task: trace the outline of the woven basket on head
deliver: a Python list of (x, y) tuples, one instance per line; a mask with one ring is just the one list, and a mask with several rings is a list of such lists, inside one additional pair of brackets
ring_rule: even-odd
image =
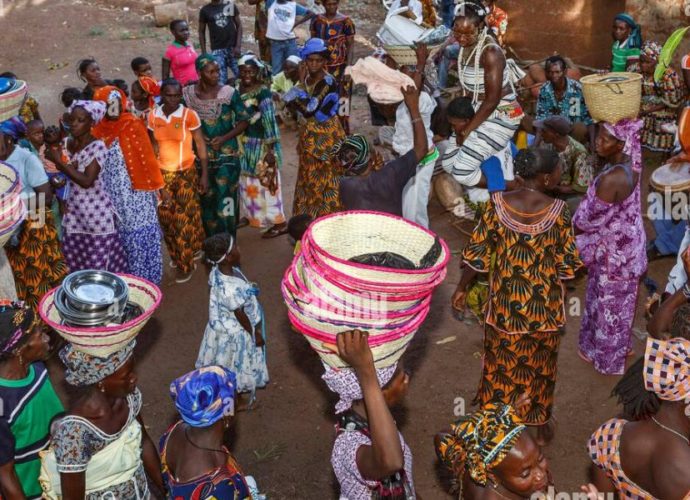
[(432, 267), (416, 270), (403, 270), (372, 266), (350, 262), (350, 258), (365, 254), (388, 251), (404, 256), (416, 265), (434, 244), (435, 234), (400, 217), (378, 212), (362, 211), (350, 211), (325, 216), (312, 223), (305, 235), (304, 251), (310, 251), (312, 256), (320, 263), (323, 268), (337, 279), (342, 277), (346, 283), (360, 287), (365, 290), (378, 290), (385, 291), (392, 288), (421, 286), (433, 289), (444, 278), (450, 254), (446, 242), (439, 240), (442, 248), (438, 259)]
[(640, 111), (642, 90), (642, 75), (636, 73), (622, 72), (587, 75), (581, 79), (585, 102), (592, 118), (597, 121), (602, 121), (614, 124), (623, 119), (636, 119)]
[(27, 86), (26, 82), (20, 80), (16, 80), (14, 86), (6, 92), (0, 95), (0, 122), (7, 120), (18, 115), (27, 93)]
[[(417, 57), (415, 49), (413, 46), (399, 45), (384, 45), (384, 49), (387, 55), (389, 55), (399, 66), (415, 66), (417, 63)], [(432, 46), (428, 46), (428, 50), (431, 52), (441, 46), (439, 45)]]
[(39, 304), (39, 314), (45, 323), (60, 334), (63, 338), (74, 345), (75, 349), (94, 356), (105, 357), (121, 349), (134, 338), (145, 325), (159, 305), (163, 295), (157, 286), (141, 278), (129, 275), (118, 275), (125, 280), (129, 288), (129, 301), (138, 305), (145, 311), (142, 315), (123, 324), (90, 328), (86, 327), (72, 327), (64, 325), (55, 305), (55, 294), (59, 288), (53, 289), (45, 295)]

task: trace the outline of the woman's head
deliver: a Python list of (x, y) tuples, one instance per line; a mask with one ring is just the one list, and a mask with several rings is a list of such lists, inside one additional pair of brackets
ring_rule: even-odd
[(322, 72), (328, 57), (328, 49), (323, 39), (316, 38), (310, 38), (301, 51), (300, 56), (305, 62), (310, 75), (314, 76)]
[(368, 140), (362, 134), (355, 134), (348, 137), (340, 144), (336, 147), (334, 153), (344, 171), (346, 176), (355, 176), (363, 174), (368, 169), (371, 157), (371, 152)]
[(611, 158), (623, 152), (625, 143), (614, 136), (607, 128), (602, 126), (603, 127), (599, 127), (595, 145), (596, 153), (603, 158)]
[(303, 236), (306, 232), (309, 226), (313, 220), (312, 216), (308, 214), (299, 214), (294, 216), (289, 219), (287, 227), (288, 233), (295, 241), (301, 241)]
[(69, 343), (60, 350), (60, 357), (66, 368), (65, 377), (67, 382), (71, 385), (79, 387), (93, 387), (108, 396), (113, 398), (124, 397), (134, 391), (136, 387), (137, 377), (134, 371), (133, 350), (136, 342), (132, 340), (124, 347), (105, 357), (94, 356), (78, 350), (73, 344)]
[(283, 66), (283, 71), (286, 77), (293, 81), (298, 81), (299, 77), (299, 66), (302, 60), (297, 56), (289, 56), (286, 60)]
[(234, 238), (228, 233), (219, 233), (206, 239), (203, 244), (203, 250), (207, 260), (212, 265), (219, 265), (226, 262), (232, 265), (237, 265), (240, 260), (240, 254), (239, 249), (235, 242)]
[(181, 105), (182, 99), (182, 85), (176, 80), (171, 78), (165, 80), (161, 83), (160, 92), (161, 100), (164, 107), (169, 110), (176, 110)]
[(35, 361), (44, 360), (48, 357), (50, 350), (50, 340), (30, 307), (22, 302), (14, 302), (6, 300), (0, 302), (0, 363), (13, 358), (17, 359), (22, 366), (26, 366)]
[(545, 63), (545, 69), (547, 78), (552, 84), (556, 85), (566, 79), (567, 71), (567, 64), (564, 58), (558, 55), (556, 55), (548, 58)]
[(205, 84), (211, 86), (219, 85), (220, 77), (220, 68), (215, 58), (209, 54), (204, 54), (197, 57), (195, 63), (196, 69), (201, 81)]
[[(354, 370), (350, 368), (336, 369), (324, 364), (325, 371), (322, 378), (330, 390), (339, 396), (339, 400), (335, 406), (336, 414), (342, 413), (352, 407), (355, 402), (363, 399), (363, 393), (356, 374)], [(386, 401), (389, 407), (394, 406), (400, 402), (406, 393), (409, 382), (409, 375), (399, 368), (399, 363), (386, 367), (376, 369), (376, 375)]]
[(655, 71), (661, 52), (662, 46), (656, 42), (652, 41), (646, 41), (641, 49), (640, 58), (640, 68), (643, 74), (648, 75), (653, 75)]
[(481, 31), (484, 26), (484, 20), (489, 11), (482, 3), (477, 0), (471, 0), (464, 2), (458, 3), (455, 8), (455, 18), (453, 26), (453, 31), (456, 41), (463, 47), (473, 46), (478, 40)]
[(265, 66), (253, 53), (248, 53), (239, 59), (238, 63), (240, 74), (240, 80), (245, 87), (249, 87), (261, 82), (266, 76)]
[(75, 100), (69, 108), (70, 130), (71, 135), (75, 137), (82, 137), (90, 133), (92, 127), (102, 120), (106, 113), (107, 106), (105, 102), (99, 101), (91, 101)]
[(463, 480), (465, 473), (479, 486), (498, 485), (523, 498), (529, 498), (532, 494), (545, 491), (548, 485), (548, 464), (540, 448), (528, 432), (521, 419), (511, 406), (487, 404), (484, 408), (460, 420), (453, 425), (450, 434), (443, 435), (437, 444), (439, 456), (445, 465), (451, 469), (459, 481)]
[(132, 101), (137, 102), (148, 100), (149, 95), (144, 89), (138, 80), (135, 80), (131, 85), (131, 92), (130, 96)]
[(446, 111), (447, 120), (456, 135), (461, 135), (475, 115), (475, 111), (470, 98), (466, 97), (457, 97), (448, 104)]
[(641, 358), (630, 366), (615, 386), (611, 395), (617, 398), (618, 403), (622, 406), (626, 418), (632, 420), (642, 420), (647, 419), (654, 415), (658, 412), (661, 402), (656, 394), (645, 389), (644, 370), (644, 357), (639, 357)]
[(0, 134), (3, 134), (5, 144), (10, 146), (17, 143), (22, 138), (26, 137), (27, 132), (27, 128), (24, 122), (17, 115), (0, 123)]
[(92, 58), (88, 58), (79, 61), (77, 70), (79, 78), (83, 81), (89, 84), (100, 83), (102, 82), (102, 77), (100, 68), (96, 60)]
[(222, 366), (209, 366), (192, 371), (173, 381), (170, 385), (170, 394), (183, 421), (193, 427), (202, 428), (209, 427), (220, 421), (228, 418), (234, 415), (234, 402), (236, 382), (235, 373)]
[(190, 31), (188, 23), (185, 20), (177, 19), (170, 22), (169, 27), (170, 31), (174, 37), (175, 41), (182, 44), (186, 43), (190, 35)]
[(562, 163), (557, 152), (541, 148), (530, 147), (519, 152), (515, 159), (515, 174), (523, 178), (525, 181), (534, 180), (536, 184), (544, 189), (550, 189), (556, 186), (560, 182), (561, 176)]
[(339, 0), (323, 0), (321, 3), (325, 10), (326, 15), (330, 16), (334, 16), (337, 13), (339, 5)]
[(614, 40), (621, 43), (627, 40), (629, 48), (640, 48), (642, 44), (641, 28), (635, 21), (633, 17), (626, 13), (622, 13), (617, 15), (614, 19), (612, 30), (612, 36)]

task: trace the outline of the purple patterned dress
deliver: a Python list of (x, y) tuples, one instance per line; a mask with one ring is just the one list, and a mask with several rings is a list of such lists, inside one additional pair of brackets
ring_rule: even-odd
[[(63, 251), (68, 266), (71, 272), (86, 269), (94, 269), (120, 273), (128, 272), (127, 260), (122, 244), (115, 227), (115, 213), (110, 199), (103, 186), (102, 177), (107, 151), (105, 144), (99, 140), (95, 140), (69, 158), (71, 162), (76, 163), (77, 170), (83, 173), (95, 159), (102, 168), (92, 187), (84, 188), (70, 180), (69, 194), (66, 201), (68, 208), (62, 222), (64, 232)], [(65, 149), (69, 156), (69, 151)]]
[(608, 165), (590, 186), (573, 219), (574, 225), (583, 232), (576, 237), (577, 246), (582, 260), (588, 269), (585, 311), (581, 326), (579, 345), (580, 353), (592, 362), (598, 372), (609, 375), (619, 375), (624, 372), (626, 356), (631, 348), (631, 331), (635, 313), (640, 276), (645, 272), (647, 265), (646, 248), (646, 237), (643, 225), (640, 195), (640, 176), (633, 192), (622, 202), (608, 203), (595, 196), (600, 177), (615, 168), (624, 168), (629, 175), (633, 176), (633, 167), (626, 165)]

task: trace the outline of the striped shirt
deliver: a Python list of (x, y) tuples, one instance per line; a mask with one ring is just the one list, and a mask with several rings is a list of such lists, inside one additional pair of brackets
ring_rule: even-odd
[(53, 419), (65, 411), (50, 381), (45, 365), (41, 361), (30, 365), (26, 378), (18, 380), (0, 379), (0, 453), (0, 466), (14, 461), (15, 470), (27, 499), (41, 498), (42, 489), (38, 481), (41, 463), (38, 452), (47, 447), (50, 439), (50, 425)]

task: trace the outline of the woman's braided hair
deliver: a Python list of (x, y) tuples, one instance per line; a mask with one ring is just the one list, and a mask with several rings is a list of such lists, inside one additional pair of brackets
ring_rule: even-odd
[(552, 173), (557, 166), (560, 160), (558, 153), (554, 151), (542, 148), (530, 147), (519, 152), (514, 161), (515, 169), (515, 173), (524, 179), (531, 179), (540, 174), (547, 174)]

